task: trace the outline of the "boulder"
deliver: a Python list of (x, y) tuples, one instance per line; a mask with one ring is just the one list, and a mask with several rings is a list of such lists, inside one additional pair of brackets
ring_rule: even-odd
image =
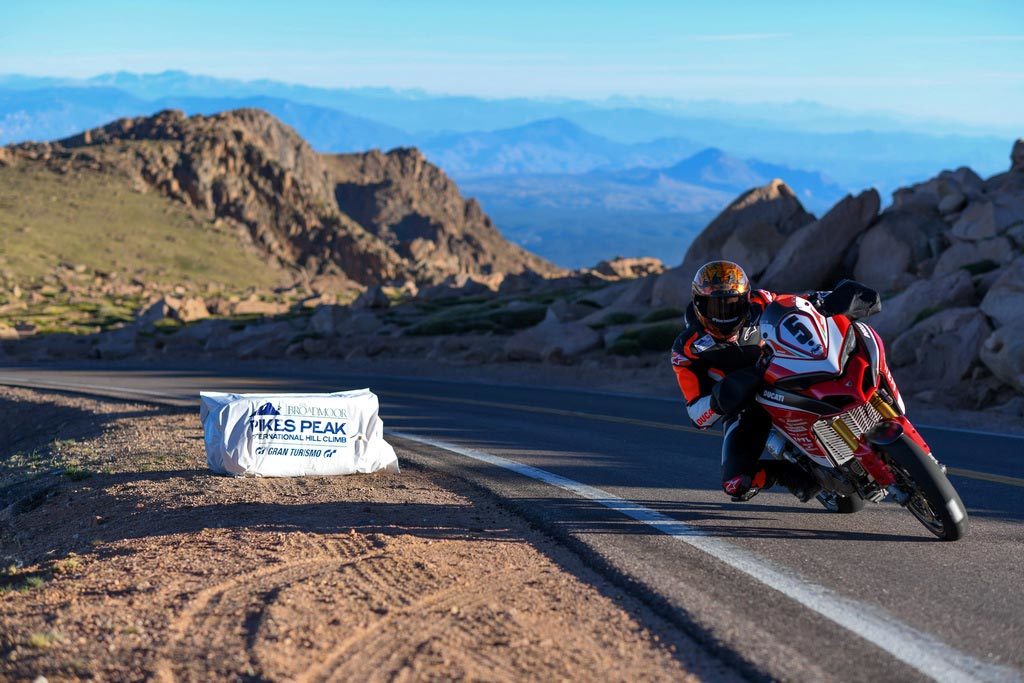
[(722, 246), (721, 257), (741, 265), (750, 277), (755, 279), (761, 275), (768, 266), (776, 253), (785, 241), (786, 237), (774, 225), (766, 224), (747, 223), (738, 226), (728, 238)]
[(940, 180), (944, 180), (953, 185), (949, 189), (949, 193), (955, 195), (958, 191), (970, 199), (974, 199), (982, 194), (984, 189), (984, 180), (968, 167), (960, 167), (953, 171), (943, 171), (938, 176)]
[(332, 336), (338, 333), (340, 327), (349, 314), (349, 309), (346, 307), (331, 305), (317, 306), (309, 320), (309, 330), (314, 333), (325, 337)]
[(957, 386), (971, 371), (978, 358), (981, 345), (989, 336), (992, 330), (986, 318), (977, 308), (963, 307), (940, 311), (918, 323), (901, 335), (889, 346), (887, 358), (897, 372), (898, 381), (913, 391), (932, 389), (943, 391), (958, 391)]
[(786, 241), (765, 272), (760, 285), (775, 291), (798, 291), (827, 288), (831, 283), (826, 281), (841, 262), (846, 251), (857, 237), (873, 223), (878, 215), (880, 200), (877, 190), (870, 189), (855, 197), (848, 196), (839, 202), (822, 218), (797, 230)]
[(125, 358), (135, 354), (138, 329), (135, 325), (130, 325), (100, 334), (95, 349), (99, 357), (105, 359), (116, 359)]
[(138, 315), (136, 322), (142, 326), (150, 326), (171, 316), (171, 309), (166, 298), (160, 298), (149, 305)]
[(868, 230), (861, 241), (858, 256), (853, 273), (856, 280), (883, 292), (892, 290), (902, 274), (906, 272), (914, 261), (911, 246), (902, 240), (895, 234), (893, 224), (884, 220)]
[(290, 307), (287, 303), (281, 302), (272, 302), (262, 301), (255, 298), (236, 303), (232, 312), (236, 315), (255, 315), (270, 316), (279, 315), (287, 312)]
[(390, 300), (384, 291), (383, 287), (379, 285), (371, 285), (361, 294), (356, 299), (352, 305), (352, 309), (367, 309), (365, 308), (380, 309), (390, 307)]
[[(594, 313), (595, 309), (591, 306), (560, 298), (555, 300), (548, 308), (548, 312), (553, 315), (561, 322), (566, 322), (579, 320), (588, 316)], [(533, 304), (517, 301), (504, 308), (504, 310), (513, 310), (513, 304), (520, 304), (522, 308), (532, 308)]]
[(1024, 138), (1019, 138), (1013, 145), (1010, 156), (1011, 162), (1011, 170), (1018, 171), (1024, 171)]
[[(607, 285), (599, 289), (584, 292), (579, 295), (577, 300), (592, 302), (602, 308), (612, 305), (615, 301), (621, 297), (623, 293), (635, 286), (635, 282), (630, 282), (626, 281)], [(651, 276), (643, 280), (650, 280), (652, 289), (658, 277), (659, 276)]]
[(382, 320), (376, 315), (367, 311), (364, 311), (355, 313), (337, 328), (337, 333), (341, 335), (368, 335), (379, 331), (384, 324)]
[(504, 349), (510, 360), (550, 360), (574, 357), (600, 347), (602, 340), (601, 335), (584, 324), (577, 322), (562, 323), (550, 312), (540, 324), (516, 334), (506, 342)]
[(1020, 193), (1003, 192), (995, 195), (992, 200), (994, 208), (994, 219), (997, 231), (1003, 233), (1024, 224), (1024, 192)]
[[(238, 359), (277, 357), (283, 354), (286, 349), (296, 335), (295, 331), (287, 321), (280, 321), (247, 326), (246, 328), (233, 334), (224, 336), (224, 346), (232, 351)], [(207, 345), (207, 350), (212, 350), (211, 342), (218, 338), (212, 338)]]
[(1001, 275), (993, 282), (980, 305), (981, 310), (992, 319), (997, 327), (1008, 325), (1016, 321), (1024, 320), (1024, 256), (1016, 258), (1010, 265), (1003, 269)]
[(943, 275), (967, 267), (984, 264), (990, 262), (998, 265), (1009, 262), (1013, 257), (1012, 245), (1006, 237), (1000, 236), (995, 238), (973, 242), (955, 242), (947, 249), (941, 253), (933, 271), (934, 275)]
[(789, 236), (802, 227), (814, 221), (814, 216), (806, 212), (793, 191), (780, 180), (776, 179), (767, 185), (749, 190), (738, 197), (709, 224), (691, 244), (687, 250), (681, 268), (691, 279), (695, 270), (708, 261), (723, 258), (722, 249), (734, 232), (742, 226), (770, 226), (783, 236)]
[(592, 270), (607, 277), (617, 279), (633, 279), (663, 272), (666, 268), (661, 260), (653, 257), (628, 258), (619, 256), (612, 259), (599, 262)]
[(19, 339), (20, 335), (15, 328), (2, 323), (0, 323), (0, 340), (14, 340)]
[(957, 189), (942, 198), (939, 202), (937, 208), (940, 214), (944, 215), (960, 211), (965, 206), (967, 199), (965, 195)]
[(687, 270), (688, 266), (684, 265), (667, 270), (656, 279), (652, 288), (651, 304), (655, 307), (673, 307), (684, 309), (689, 303), (691, 299), (691, 284), (697, 267)]
[(655, 276), (650, 276), (626, 283), (621, 291), (611, 304), (612, 308), (622, 308), (645, 307), (650, 305), (652, 300), (654, 289), (657, 281)]
[[(445, 278), (441, 283), (420, 289), (416, 294), (416, 298), (422, 300), (430, 300), (480, 295), (492, 293), (492, 289), (482, 282), (464, 274)], [(500, 293), (528, 290), (534, 285), (544, 281), (543, 277), (531, 271), (526, 271), (520, 274), (506, 278), (499, 285)]]
[(855, 258), (851, 269), (855, 278), (882, 292), (897, 290), (908, 285), (908, 274), (919, 277), (930, 275), (931, 256), (938, 251), (937, 246), (948, 227), (943, 221), (931, 215), (895, 210), (888, 210), (880, 216), (878, 222), (866, 231), (857, 245)]
[(975, 302), (975, 292), (970, 275), (966, 271), (958, 270), (952, 273), (914, 282), (907, 289), (891, 298), (883, 300), (882, 311), (870, 317), (867, 321), (885, 340), (892, 340), (911, 327), (918, 318), (930, 311), (957, 307), (972, 306)]
[(176, 319), (184, 323), (188, 323), (205, 319), (210, 317), (210, 314), (203, 299), (198, 297), (190, 297), (177, 300), (171, 306), (171, 315)]
[(1010, 324), (995, 330), (983, 343), (980, 353), (981, 360), (991, 371), (994, 375), (1020, 392), (1024, 392), (1024, 320), (1017, 320)]
[(976, 241), (993, 238), (997, 233), (994, 205), (989, 201), (975, 201), (968, 205), (954, 224), (950, 233), (953, 237), (964, 240)]

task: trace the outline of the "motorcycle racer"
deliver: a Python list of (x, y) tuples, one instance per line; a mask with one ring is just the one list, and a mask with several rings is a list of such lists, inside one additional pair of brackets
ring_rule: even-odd
[[(766, 355), (758, 326), (760, 315), (777, 295), (766, 290), (752, 290), (746, 274), (738, 264), (723, 260), (708, 262), (698, 270), (692, 281), (692, 300), (685, 313), (685, 328), (672, 347), (671, 362), (691, 420), (699, 429), (707, 429), (721, 421), (724, 427), (721, 468), (723, 489), (735, 501), (748, 500), (760, 491), (778, 483), (789, 489), (804, 503), (817, 494), (821, 487), (813, 476), (795, 464), (782, 460), (759, 460), (773, 423), (767, 413), (754, 401)], [(832, 292), (812, 292), (806, 296), (823, 315), (845, 314), (852, 318), (863, 317), (880, 310), (878, 293), (858, 283), (844, 279)]]

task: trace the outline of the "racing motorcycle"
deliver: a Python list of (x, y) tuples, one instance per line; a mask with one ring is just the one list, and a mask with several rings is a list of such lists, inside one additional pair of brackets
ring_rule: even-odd
[(967, 534), (968, 518), (963, 502), (923, 438), (906, 417), (903, 399), (887, 365), (882, 340), (870, 326), (842, 315), (823, 316), (809, 300), (795, 295), (782, 295), (767, 306), (758, 323), (765, 348), (755, 400), (770, 414), (774, 426), (765, 446), (770, 457), (791, 461), (816, 477), (823, 488), (817, 499), (832, 512), (853, 513), (863, 508), (865, 501), (878, 502), (890, 497), (906, 509), (940, 540), (955, 541)]

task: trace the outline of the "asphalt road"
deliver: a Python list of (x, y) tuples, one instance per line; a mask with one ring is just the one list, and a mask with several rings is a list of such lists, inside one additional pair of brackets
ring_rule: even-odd
[(31, 385), (196, 406), (198, 390), (264, 391), (323, 391), (370, 387), (381, 397), (383, 417), (401, 457), (457, 472), (490, 488), (523, 513), (574, 546), (631, 589), (747, 671), (781, 680), (1024, 680), (1024, 437), (918, 425), (940, 461), (946, 464), (971, 516), (971, 534), (960, 543), (939, 543), (904, 510), (893, 504), (872, 505), (857, 515), (831, 515), (815, 503), (802, 504), (786, 493), (766, 492), (743, 504), (731, 503), (720, 491), (718, 468), (720, 436), (687, 428), (682, 403), (630, 396), (434, 380), (345, 375), (309, 370), (275, 373), (244, 366), (201, 370), (89, 365), (0, 368), (0, 383)]

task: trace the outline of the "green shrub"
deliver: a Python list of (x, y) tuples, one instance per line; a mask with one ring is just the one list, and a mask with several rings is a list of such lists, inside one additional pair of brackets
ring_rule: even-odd
[(637, 320), (637, 316), (632, 313), (621, 311), (616, 312), (612, 312), (605, 316), (601, 324), (604, 326), (610, 326), (630, 324)]
[(408, 328), (406, 334), (416, 336), (428, 336), (491, 332), (495, 333), (508, 332), (533, 326), (544, 320), (547, 310), (545, 306), (533, 306), (511, 309), (507, 308), (493, 309), (493, 304), (470, 306), (438, 313)]
[(632, 339), (625, 339), (620, 337), (608, 348), (608, 352), (614, 355), (631, 356), (640, 355), (644, 350), (637, 341)]
[(912, 321), (911, 326), (913, 326), (939, 312), (944, 309), (941, 307), (927, 307), (919, 312)]
[(672, 307), (665, 307), (649, 312), (641, 321), (645, 323), (653, 323), (668, 320), (674, 320), (682, 318), (684, 312), (679, 309)]
[(80, 481), (90, 477), (93, 474), (88, 469), (78, 466), (72, 465), (64, 468), (62, 475), (72, 481)]
[(633, 349), (627, 342), (634, 342), (641, 351), (663, 351), (668, 352), (676, 338), (682, 331), (682, 325), (678, 323), (660, 323), (626, 331), (616, 341), (611, 348), (622, 345), (626, 348)]
[(990, 259), (986, 259), (981, 261), (980, 261), (963, 266), (963, 269), (967, 270), (972, 276), (986, 273), (998, 268), (1000, 266), (996, 262)]

